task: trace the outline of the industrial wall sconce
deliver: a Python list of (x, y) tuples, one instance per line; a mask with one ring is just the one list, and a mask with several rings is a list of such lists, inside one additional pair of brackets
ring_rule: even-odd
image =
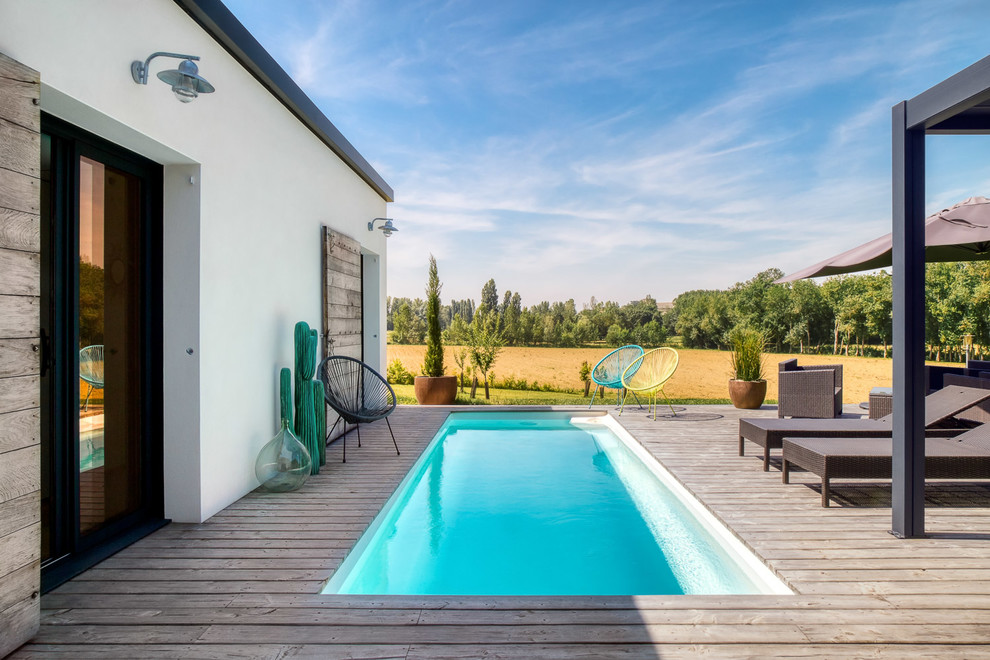
[(374, 223), (378, 221), (385, 221), (379, 228), (387, 239), (393, 232), (397, 232), (398, 230), (393, 224), (392, 218), (375, 218), (374, 220), (368, 223), (368, 231), (374, 231)]
[(131, 76), (136, 83), (146, 85), (148, 80), (149, 72), (149, 64), (152, 59), (159, 56), (175, 58), (185, 60), (179, 64), (177, 69), (163, 71), (156, 74), (159, 79), (171, 86), (173, 93), (180, 102), (188, 103), (195, 99), (200, 93), (207, 94), (215, 91), (215, 87), (198, 74), (198, 68), (192, 60), (200, 60), (200, 56), (178, 54), (167, 52), (154, 52), (144, 62), (134, 61), (131, 65)]

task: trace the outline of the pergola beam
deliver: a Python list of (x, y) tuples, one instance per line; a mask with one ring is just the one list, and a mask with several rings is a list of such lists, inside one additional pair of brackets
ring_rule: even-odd
[(934, 127), (942, 122), (990, 99), (990, 88), (987, 83), (990, 78), (990, 55), (918, 95), (907, 102), (906, 117), (906, 127), (910, 130), (921, 128), (926, 129)]

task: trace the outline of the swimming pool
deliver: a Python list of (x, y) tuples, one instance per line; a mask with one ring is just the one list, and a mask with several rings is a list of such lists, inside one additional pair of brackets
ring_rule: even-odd
[(402, 483), (328, 583), (323, 593), (359, 594), (528, 595), (577, 595), (791, 593), (646, 452), (626, 431), (607, 416), (577, 417), (569, 413), (463, 413), (452, 413)]

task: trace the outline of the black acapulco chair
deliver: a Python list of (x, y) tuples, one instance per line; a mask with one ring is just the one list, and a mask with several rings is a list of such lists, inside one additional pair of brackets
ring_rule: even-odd
[[(325, 441), (329, 442), (330, 437), (337, 424), (342, 420), (356, 426), (360, 448), (360, 424), (385, 419), (398, 456), (400, 453), (387, 417), (393, 412), (396, 406), (396, 397), (394, 391), (385, 379), (376, 371), (360, 360), (344, 356), (329, 356), (320, 363), (317, 374), (324, 386), (325, 402), (338, 414), (338, 418), (328, 433)], [(343, 462), (346, 462), (346, 430), (343, 439)]]

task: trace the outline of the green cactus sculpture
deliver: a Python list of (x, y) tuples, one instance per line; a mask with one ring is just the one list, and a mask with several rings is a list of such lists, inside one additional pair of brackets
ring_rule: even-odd
[[(311, 384), (315, 372), (318, 334), (315, 330), (311, 330), (306, 322), (301, 321), (296, 324), (294, 333), (295, 353), (295, 433), (314, 459), (312, 463), (312, 474), (318, 474), (320, 466), (326, 462), (319, 460), (323, 438), (320, 437), (317, 425), (317, 407), (322, 413), (325, 421), (322, 397), (314, 402), (314, 388)], [(325, 447), (321, 455), (325, 456)]]
[(291, 384), (292, 375), (290, 368), (282, 368), (280, 372), (280, 414), (281, 418), (287, 421), (290, 428), (294, 429), (293, 418), (293, 408)]

